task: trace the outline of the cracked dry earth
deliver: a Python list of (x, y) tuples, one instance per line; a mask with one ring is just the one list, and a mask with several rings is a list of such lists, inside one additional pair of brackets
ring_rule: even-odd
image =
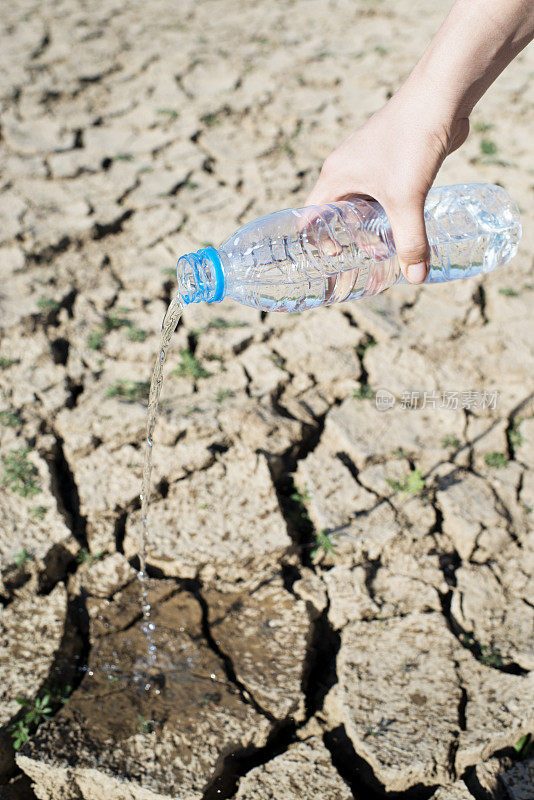
[[(386, 797), (444, 800), (524, 800), (534, 797), (534, 763), (523, 738), (534, 731), (534, 544), (534, 389), (532, 151), (534, 51), (528, 49), (497, 82), (475, 111), (471, 139), (444, 166), (439, 182), (498, 181), (510, 191), (522, 209), (525, 237), (511, 266), (486, 278), (442, 287), (401, 288), (371, 300), (293, 316), (265, 316), (236, 305), (187, 308), (170, 352), (156, 439), (149, 553), (150, 595), (161, 661), (160, 695), (143, 698), (132, 679), (140, 647), (136, 575), (146, 390), (178, 254), (221, 239), (248, 218), (302, 202), (330, 148), (388, 98), (435, 30), (445, 9), (433, 2), (359, 0), (147, 1), (18, 0), (2, 7), (0, 62), (1, 471), (0, 521), (0, 799), (109, 800), (260, 798), (341, 800)], [(500, 392), (493, 408), (466, 401), (457, 408), (402, 408), (403, 392)], [(14, 754), (13, 728), (48, 693), (51, 710)], [(386, 389), (396, 397), (395, 408), (379, 413), (368, 389)], [(411, 473), (413, 492), (400, 490)]]

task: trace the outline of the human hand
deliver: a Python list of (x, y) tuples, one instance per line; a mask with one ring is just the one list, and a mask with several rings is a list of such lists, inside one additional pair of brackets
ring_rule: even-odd
[(316, 205), (350, 199), (356, 195), (373, 197), (383, 206), (390, 221), (401, 268), (408, 281), (416, 284), (424, 281), (427, 275), (430, 253), (424, 223), (424, 204), (426, 196), (445, 157), (465, 142), (469, 129), (469, 122), (466, 117), (456, 118), (444, 107), (432, 102), (431, 92), (402, 87), (381, 110), (376, 113), (329, 155), (324, 163), (318, 180), (307, 199), (306, 205)]

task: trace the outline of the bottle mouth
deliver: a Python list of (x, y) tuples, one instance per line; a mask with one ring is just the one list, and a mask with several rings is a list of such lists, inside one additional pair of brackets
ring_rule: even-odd
[(185, 305), (202, 301), (210, 303), (221, 301), (225, 294), (225, 278), (219, 254), (215, 248), (208, 247), (199, 250), (195, 253), (190, 253), (183, 256), (177, 261), (177, 271), (178, 291)]

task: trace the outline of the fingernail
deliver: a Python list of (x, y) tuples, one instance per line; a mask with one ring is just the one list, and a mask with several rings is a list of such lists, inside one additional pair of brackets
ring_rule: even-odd
[(412, 283), (422, 283), (426, 279), (427, 273), (427, 266), (425, 262), (420, 262), (408, 265), (406, 272), (407, 279)]

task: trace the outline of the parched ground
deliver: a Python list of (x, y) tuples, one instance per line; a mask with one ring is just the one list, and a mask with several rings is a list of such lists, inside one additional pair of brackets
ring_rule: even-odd
[[(264, 316), (233, 304), (188, 308), (169, 357), (161, 417), (157, 427), (149, 557), (153, 636), (159, 654), (148, 697), (141, 687), (145, 649), (135, 576), (146, 393), (164, 310), (173, 291), (176, 256), (222, 238), (256, 215), (303, 202), (328, 151), (394, 91), (440, 22), (443, 4), (405, 0), (279, 0), (244, 3), (234, 0), (20, 1), (2, 4), (0, 60), (0, 473), (0, 799), (219, 800), (417, 798), (440, 800), (524, 800), (534, 797), (534, 763), (528, 737), (534, 730), (534, 455), (533, 202), (534, 50), (522, 54), (479, 104), (469, 140), (445, 165), (438, 182), (491, 181), (505, 185), (521, 207), (525, 231), (518, 258), (500, 273), (450, 286), (398, 289), (374, 299), (299, 315)], [(376, 409), (378, 389), (396, 402), (388, 411)]]

